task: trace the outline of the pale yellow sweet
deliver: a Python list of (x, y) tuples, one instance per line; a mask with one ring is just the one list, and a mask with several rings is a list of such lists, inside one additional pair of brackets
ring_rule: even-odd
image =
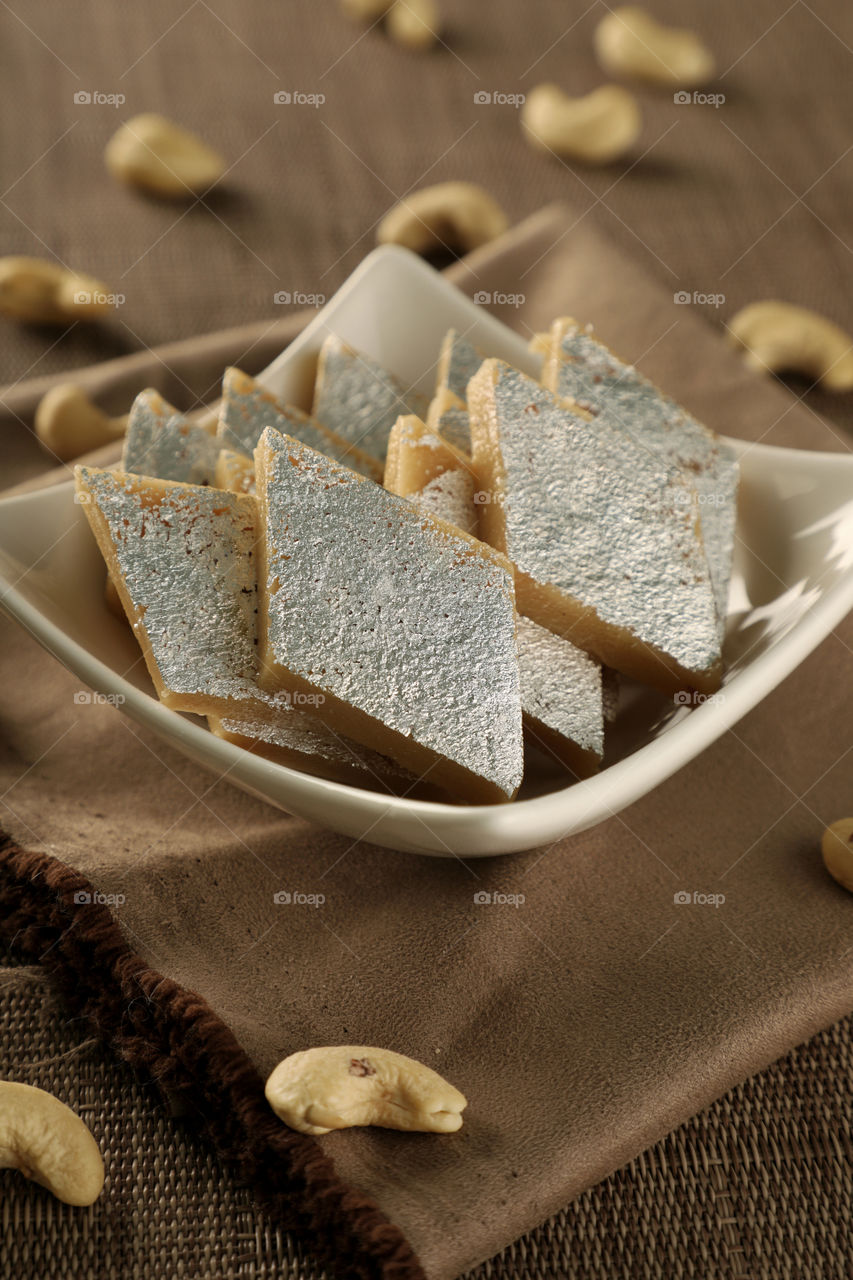
[(385, 488), (401, 497), (410, 497), (424, 489), (430, 482), (448, 471), (463, 469), (474, 479), (470, 458), (443, 438), (415, 415), (405, 415), (398, 418), (389, 436), (383, 484)]
[(214, 479), (216, 487), (236, 493), (253, 495), (255, 491), (255, 471), (253, 458), (229, 449), (222, 449), (217, 457)]

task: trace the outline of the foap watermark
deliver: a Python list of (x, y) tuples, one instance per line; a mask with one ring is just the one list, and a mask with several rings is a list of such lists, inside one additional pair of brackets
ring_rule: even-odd
[(715, 506), (720, 507), (726, 506), (730, 500), (728, 494), (712, 490), (694, 490), (686, 489), (676, 494), (675, 501), (681, 505)]
[(526, 899), (524, 894), (510, 894), (499, 891), (479, 891), (474, 893), (473, 898), (474, 905), (505, 905), (517, 908), (525, 904)]
[(116, 308), (124, 304), (126, 296), (120, 293), (107, 293), (97, 290), (93, 291), (79, 290), (73, 294), (73, 300), (76, 305), (87, 306), (91, 305), (102, 306), (109, 306)]
[(504, 105), (519, 109), (526, 102), (526, 95), (522, 93), (509, 93), (502, 91), (487, 91), (481, 90), (474, 93), (473, 100), (475, 105)]
[(289, 105), (306, 106), (318, 108), (325, 104), (326, 100), (325, 94), (318, 92), (297, 91), (276, 91), (273, 96), (274, 105)]
[(303, 691), (280, 691), (276, 696), (276, 701), (295, 708), (304, 707), (318, 707), (325, 703), (325, 694)]
[(126, 95), (119, 93), (106, 93), (99, 91), (78, 90), (74, 92), (73, 99), (74, 105), (101, 105), (110, 106), (116, 109), (126, 103)]
[(73, 701), (75, 705), (108, 705), (116, 707), (122, 706), (126, 700), (125, 696), (121, 694), (104, 694), (96, 691), (78, 690), (73, 693)]
[(673, 300), (676, 305), (696, 305), (711, 306), (717, 308), (724, 305), (727, 297), (721, 293), (706, 293), (699, 291), (690, 292), (685, 290), (681, 290), (674, 293)]
[(474, 294), (473, 301), (476, 305), (483, 305), (519, 307), (524, 305), (527, 297), (523, 294), (511, 294), (481, 290)]
[(506, 499), (504, 493), (496, 493), (489, 491), (476, 491), (473, 495), (473, 501), (475, 505), (502, 505)]
[(325, 305), (326, 296), (320, 293), (308, 293), (299, 290), (295, 291), (279, 290), (273, 296), (273, 300), (276, 305), (292, 305), (302, 307), (310, 307), (319, 308)]
[(686, 706), (693, 707), (708, 704), (721, 704), (725, 702), (725, 694), (721, 692), (706, 694), (693, 690), (679, 690), (673, 696), (673, 701), (676, 706)]
[(326, 901), (325, 895), (321, 893), (306, 893), (299, 891), (288, 891), (282, 890), (273, 893), (273, 902), (277, 905), (287, 905), (306, 906), (316, 908), (324, 905)]
[(122, 906), (126, 901), (126, 895), (119, 893), (104, 893), (97, 891), (92, 892), (83, 890), (74, 892), (73, 899), (74, 905), (85, 905), (94, 904), (112, 906)]
[(717, 909), (727, 901), (724, 893), (706, 893), (696, 890), (691, 892), (683, 890), (675, 892), (673, 899), (674, 904), (684, 906), (688, 905), (709, 906)]
[(716, 110), (726, 102), (725, 93), (708, 93), (697, 90), (691, 91), (682, 90), (674, 93), (673, 100), (675, 105), (692, 105), (713, 106)]

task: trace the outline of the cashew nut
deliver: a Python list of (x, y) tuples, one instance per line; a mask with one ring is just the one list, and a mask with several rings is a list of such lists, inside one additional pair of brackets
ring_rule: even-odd
[(594, 47), (601, 66), (610, 74), (622, 75), (659, 85), (677, 88), (693, 88), (707, 83), (715, 73), (715, 61), (713, 55), (695, 32), (685, 29), (670, 28), (658, 23), (647, 11), (638, 6), (625, 6), (609, 12), (599, 23), (594, 34)]
[(146, 113), (134, 117), (122, 125), (109, 141), (104, 152), (106, 166), (115, 177), (128, 184), (160, 196), (182, 198), (205, 191), (221, 178), (225, 170), (225, 163), (221, 156), (195, 135), (179, 127), (164, 117), (154, 113)]
[(381, 244), (398, 244), (422, 254), (443, 247), (468, 252), (502, 235), (508, 227), (508, 220), (503, 210), (486, 190), (477, 184), (459, 181), (450, 181), (421, 189), (409, 195), (385, 215), (377, 229), (377, 242)]
[(641, 116), (639, 106), (633, 95), (625, 89), (614, 85), (604, 85), (582, 98), (570, 98), (556, 84), (542, 84), (531, 90), (521, 110), (521, 123), (531, 144), (545, 150), (592, 165), (607, 164), (621, 156), (635, 141), (641, 130)]
[(56, 1097), (38, 1088), (22, 1083), (3, 1081), (0, 1085), (0, 1167), (18, 1169), (27, 1177), (45, 1187), (60, 1200), (71, 1205), (86, 1206), (94, 1203), (102, 1189), (105, 1175), (103, 1161), (97, 1143), (82, 1119)]
[(291, 1055), (278, 1064), (267, 1081), (265, 1094), (274, 1111), (289, 1127), (314, 1136), (353, 1126), (373, 1125), (392, 1129), (450, 1133), (461, 1128), (466, 1098), (431, 1069), (410, 1058), (386, 1049), (362, 1046), (318, 1047)]
[(820, 314), (805, 308), (778, 301), (765, 301), (752, 304), (739, 311), (727, 325), (730, 344), (745, 349), (745, 361), (755, 369), (774, 372), (786, 371), (800, 373), (819, 381), (826, 390), (845, 391), (853, 389), (853, 337)]
[(356, 21), (367, 23), (373, 23), (384, 15), (390, 6), (393, 0), (340, 0), (340, 8), (346, 16)]
[(0, 257), (0, 312), (24, 322), (52, 324), (87, 319), (109, 309), (108, 291), (102, 283), (87, 275), (68, 270), (57, 263), (42, 259), (24, 256)]
[(123, 437), (127, 424), (127, 415), (111, 419), (92, 402), (82, 388), (73, 383), (62, 383), (47, 392), (36, 409), (34, 426), (36, 435), (45, 447), (61, 460), (69, 460)]
[(398, 43), (413, 50), (419, 50), (431, 47), (437, 41), (440, 22), (439, 10), (433, 0), (396, 0), (387, 15), (386, 24), (389, 35)]
[(821, 846), (823, 862), (830, 875), (848, 891), (853, 892), (853, 819), (845, 818), (835, 822), (824, 831)]

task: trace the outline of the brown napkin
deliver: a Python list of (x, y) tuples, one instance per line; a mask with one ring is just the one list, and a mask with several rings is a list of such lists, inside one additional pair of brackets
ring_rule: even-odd
[[(285, 1054), (312, 1044), (360, 1043), (390, 1046), (434, 1066), (470, 1098), (462, 1131), (450, 1138), (355, 1129), (319, 1140), (343, 1180), (372, 1197), (409, 1240), (430, 1278), (446, 1280), (490, 1255), (729, 1088), (853, 1007), (851, 899), (825, 875), (818, 855), (821, 828), (850, 809), (853, 625), (849, 618), (794, 674), (720, 741), (649, 796), (597, 828), (525, 855), (480, 861), (430, 860), (357, 844), (276, 811), (202, 772), (110, 708), (74, 702), (79, 684), (11, 623), (4, 623), (0, 686), (3, 822), (22, 846), (56, 856), (123, 901), (117, 911), (126, 940), (146, 965), (205, 998), (265, 1075)], [(598, 325), (601, 335), (715, 427), (746, 438), (826, 450), (835, 447), (834, 429), (772, 382), (748, 373), (715, 333), (591, 229), (550, 208), (454, 271), (463, 289), (526, 295), (504, 318), (526, 334), (566, 311)], [(193, 369), (234, 358), (223, 342), (207, 338), (185, 345), (180, 377), (192, 384)], [(726, 895), (719, 907), (675, 905), (679, 890)], [(484, 890), (525, 896), (521, 906), (477, 905), (473, 895)], [(275, 904), (280, 889), (325, 896), (321, 907)], [(363, 1274), (414, 1275), (397, 1242), (395, 1260)], [(162, 987), (142, 967), (137, 986), (156, 1012)], [(264, 1165), (264, 1178), (294, 1185), (282, 1155)], [(175, 1037), (173, 1074), (189, 1059)], [(357, 1245), (340, 1264), (355, 1273)], [(64, 905), (73, 939), (76, 908)]]

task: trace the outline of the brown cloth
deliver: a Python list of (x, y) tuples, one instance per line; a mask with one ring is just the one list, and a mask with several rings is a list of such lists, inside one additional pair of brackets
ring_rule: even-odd
[[(23, 847), (55, 855), (91, 879), (102, 893), (124, 895), (117, 913), (131, 955), (121, 958), (124, 999), (139, 991), (152, 1042), (161, 1035), (163, 1006), (186, 1008), (176, 984), (201, 994), (264, 1075), (286, 1054), (313, 1043), (385, 1044), (438, 1068), (470, 1098), (462, 1131), (448, 1138), (370, 1130), (335, 1133), (319, 1141), (344, 1181), (372, 1198), (409, 1241), (428, 1277), (447, 1280), (500, 1248), (741, 1080), (853, 1007), (850, 899), (823, 872), (818, 851), (820, 830), (848, 809), (853, 629), (849, 618), (794, 674), (709, 750), (641, 801), (597, 828), (525, 855), (477, 861), (420, 859), (349, 841), (283, 815), (203, 773), (108, 707), (74, 702), (78, 684), (11, 624), (5, 624), (0, 691), (5, 825)], [(591, 228), (552, 208), (455, 271), (464, 289), (527, 294), (514, 323), (527, 333), (564, 311), (596, 322), (603, 337), (716, 427), (745, 438), (824, 449), (833, 447), (833, 431), (773, 382), (749, 373), (710, 328)], [(151, 1057), (176, 1092), (190, 1069), (208, 1082), (229, 1033), (205, 1012), (193, 1042)], [(268, 1180), (277, 1176), (256, 1150), (262, 1115), (244, 1070), (233, 1084), (252, 1139), (252, 1158)], [(98, 940), (84, 939), (83, 958), (100, 972), (120, 945), (101, 921)], [(43, 937), (60, 951), (75, 908), (68, 898)], [(726, 895), (718, 908), (676, 906), (673, 895), (682, 890)], [(272, 900), (276, 890), (325, 895), (322, 907), (282, 906)], [(383, 1274), (416, 1275), (399, 1241), (384, 1237), (392, 1261)], [(230, 1090), (200, 1093), (214, 1135)], [(520, 907), (476, 906), (479, 890), (525, 896)], [(382, 1229), (360, 1201), (361, 1240), (376, 1241)], [(42, 891), (38, 884), (20, 893), (19, 930)], [(59, 870), (47, 879), (63, 894), (77, 882)], [(18, 888), (38, 866), (17, 858)]]

